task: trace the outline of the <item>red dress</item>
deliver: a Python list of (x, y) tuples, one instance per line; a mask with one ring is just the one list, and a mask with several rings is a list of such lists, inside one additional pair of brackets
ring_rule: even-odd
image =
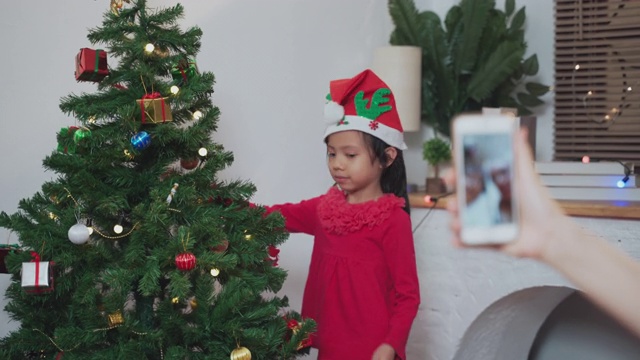
[(388, 343), (395, 349), (398, 359), (406, 359), (405, 349), (411, 326), (417, 312), (420, 298), (413, 239), (409, 215), (403, 210), (404, 200), (388, 193), (377, 200), (359, 204), (348, 204), (344, 194), (336, 188), (331, 188), (327, 194), (295, 204), (276, 205), (268, 208), (268, 212), (279, 211), (285, 217), (287, 231), (307, 233), (315, 237), (309, 272), (303, 298), (302, 315), (316, 320), (318, 329), (313, 341), (315, 347), (319, 349), (318, 360), (370, 360), (376, 348), (383, 343)]

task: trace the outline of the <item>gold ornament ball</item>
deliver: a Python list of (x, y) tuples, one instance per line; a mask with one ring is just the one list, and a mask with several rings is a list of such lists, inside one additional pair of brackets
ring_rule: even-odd
[(194, 298), (193, 298), (189, 301), (189, 305), (190, 305), (192, 309), (197, 309), (198, 305), (197, 300)]
[(245, 347), (238, 347), (231, 352), (230, 359), (233, 360), (251, 360), (251, 352)]

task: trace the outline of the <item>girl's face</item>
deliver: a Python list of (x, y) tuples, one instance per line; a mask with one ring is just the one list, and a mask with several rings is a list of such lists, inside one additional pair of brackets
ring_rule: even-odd
[(350, 130), (334, 133), (329, 136), (327, 142), (327, 160), (329, 170), (334, 180), (348, 195), (348, 201), (352, 203), (356, 203), (368, 201), (376, 199), (383, 194), (381, 189), (380, 180), (383, 168), (379, 161), (375, 158), (366, 144), (363, 135), (358, 131)]

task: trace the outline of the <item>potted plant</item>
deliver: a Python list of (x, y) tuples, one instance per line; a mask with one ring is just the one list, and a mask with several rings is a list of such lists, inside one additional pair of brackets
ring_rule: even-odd
[(451, 160), (451, 151), (450, 144), (438, 137), (435, 137), (423, 143), (423, 159), (432, 166), (434, 170), (433, 177), (426, 177), (426, 192), (430, 194), (440, 194), (446, 192), (446, 187), (444, 182), (440, 177), (440, 172), (439, 174), (440, 165)]
[(478, 111), (485, 107), (500, 107), (517, 108), (519, 116), (532, 114), (531, 108), (544, 104), (540, 97), (548, 91), (549, 87), (534, 81), (528, 81), (528, 77), (535, 76), (538, 71), (538, 61), (535, 53), (524, 59), (527, 44), (524, 38), (524, 26), (526, 18), (524, 7), (516, 11), (515, 0), (506, 0), (504, 11), (495, 8), (495, 0), (462, 0), (448, 11), (443, 23), (437, 14), (431, 11), (418, 11), (413, 0), (389, 0), (389, 12), (395, 26), (390, 38), (390, 44), (422, 47), (422, 121), (433, 127), (436, 132), (450, 138), (450, 121), (457, 114), (467, 111)]

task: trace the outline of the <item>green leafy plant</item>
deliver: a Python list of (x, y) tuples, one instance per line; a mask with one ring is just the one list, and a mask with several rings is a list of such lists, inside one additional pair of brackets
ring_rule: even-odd
[(395, 27), (390, 37), (390, 44), (417, 46), (423, 49), (422, 80), (422, 121), (431, 126), (439, 133), (450, 137), (450, 119), (462, 112), (479, 110), (483, 107), (506, 107), (517, 108), (519, 115), (532, 115), (531, 108), (544, 104), (540, 97), (548, 91), (549, 86), (526, 79), (537, 74), (539, 66), (536, 54), (524, 58), (527, 45), (524, 39), (524, 27), (526, 16), (524, 6), (516, 11), (515, 0), (506, 0), (504, 11), (495, 8), (495, 0), (463, 0), (448, 11), (443, 23), (437, 14), (431, 11), (418, 11), (413, 0), (389, 0), (388, 8)]
[(433, 166), (435, 172), (434, 177), (439, 179), (439, 165), (451, 159), (451, 152), (450, 145), (445, 141), (441, 138), (435, 137), (423, 143), (423, 159)]

